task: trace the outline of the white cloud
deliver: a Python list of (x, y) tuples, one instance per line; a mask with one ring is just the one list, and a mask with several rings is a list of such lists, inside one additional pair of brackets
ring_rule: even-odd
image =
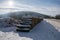
[(47, 15), (55, 16), (56, 14), (60, 14), (60, 7), (54, 7), (50, 6), (50, 7), (45, 6), (47, 7), (43, 6), (38, 8), (37, 6), (38, 13), (39, 12), (40, 12), (44, 14), (49, 14)]
[[(0, 9), (0, 12), (9, 12), (10, 11), (10, 12), (12, 11), (13, 12), (13, 11), (35, 11), (35, 12), (39, 12), (39, 13), (47, 14), (47, 15), (50, 15), (53, 16), (57, 14), (60, 14), (60, 7), (50, 6), (50, 7), (49, 6), (39, 6), (39, 7), (38, 6), (31, 6), (32, 5), (22, 4), (22, 3), (14, 3), (14, 5), (9, 7), (5, 1), (5, 3), (0, 4), (0, 8), (10, 8), (11, 7), (11, 8), (13, 8), (13, 9), (5, 9), (4, 11), (3, 9)], [(10, 11), (10, 10), (12, 10)]]

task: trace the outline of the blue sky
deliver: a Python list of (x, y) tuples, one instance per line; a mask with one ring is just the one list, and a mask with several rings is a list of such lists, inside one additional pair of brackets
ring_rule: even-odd
[(50, 5), (59, 6), (60, 4), (60, 0), (14, 0), (16, 1), (20, 3), (20, 2), (23, 3), (33, 5), (45, 5), (49, 6)]
[[(49, 15), (54, 16), (57, 14), (60, 14), (60, 0), (0, 0), (0, 13), (6, 12), (17, 11), (32, 11), (39, 12), (40, 13)], [(12, 10), (13, 9), (7, 9), (5, 8), (16, 8)], [(6, 9), (4, 10), (3, 8), (4, 8)], [(17, 9), (19, 10), (14, 10)], [(2, 9), (1, 10), (1, 8), (2, 8)]]

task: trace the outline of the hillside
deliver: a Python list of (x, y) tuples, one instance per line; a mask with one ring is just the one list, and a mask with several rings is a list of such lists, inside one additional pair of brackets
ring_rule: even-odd
[(14, 16), (12, 15), (21, 17), (24, 16), (28, 16), (37, 17), (48, 18), (52, 16), (45, 15), (41, 13), (29, 11), (18, 11), (20, 12), (15, 12), (9, 13), (10, 16)]
[(21, 18), (23, 16), (28, 16), (37, 17), (48, 18), (54, 18), (54, 17), (46, 15), (41, 13), (30, 11), (19, 11), (17, 12), (12, 12), (0, 15), (0, 17), (12, 17)]

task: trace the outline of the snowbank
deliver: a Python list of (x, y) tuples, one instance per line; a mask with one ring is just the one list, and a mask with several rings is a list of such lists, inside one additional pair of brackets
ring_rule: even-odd
[(18, 32), (14, 31), (17, 30), (13, 27), (1, 28), (0, 29), (0, 40), (59, 40), (60, 38), (59, 39), (60, 36), (60, 32), (55, 28), (56, 27), (51, 24), (51, 22), (50, 24), (48, 20), (44, 21), (42, 21), (42, 22), (35, 26), (35, 28), (34, 28), (29, 32)]

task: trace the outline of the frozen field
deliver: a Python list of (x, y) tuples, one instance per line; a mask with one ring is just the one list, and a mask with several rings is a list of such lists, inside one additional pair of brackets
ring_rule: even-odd
[(52, 19), (54, 20), (50, 19), (46, 19), (40, 23), (33, 28), (30, 32), (18, 32), (14, 31), (17, 29), (14, 27), (1, 28), (1, 25), (0, 28), (0, 40), (60, 40), (60, 21), (58, 20), (56, 20)]

